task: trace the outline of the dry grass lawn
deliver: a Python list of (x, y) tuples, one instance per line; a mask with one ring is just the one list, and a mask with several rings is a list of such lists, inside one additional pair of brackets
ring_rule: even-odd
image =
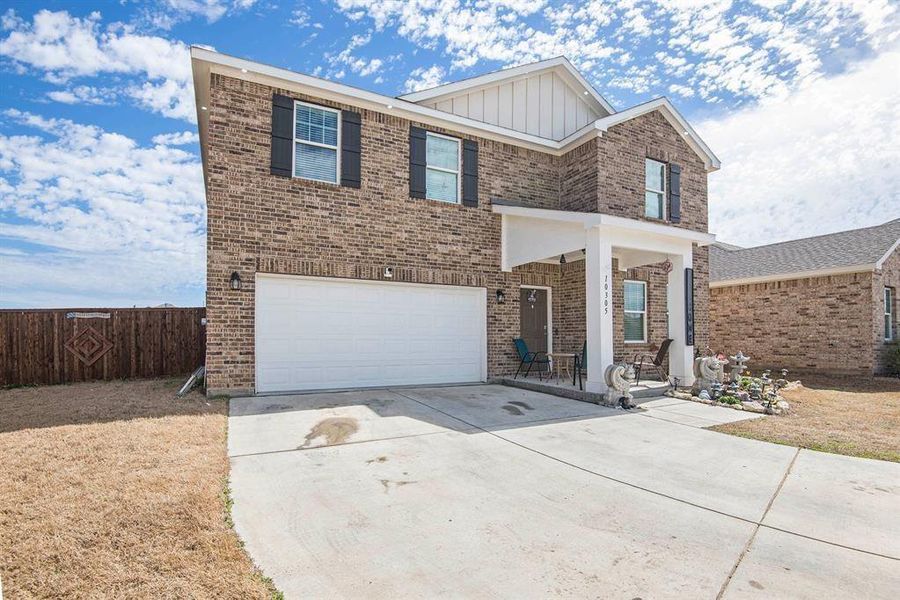
[(6, 598), (268, 598), (274, 592), (254, 569), (227, 520), (225, 486), (228, 469), (226, 446), (227, 404), (223, 401), (209, 401), (197, 392), (184, 399), (174, 399), (179, 381), (144, 380), (11, 389), (0, 391), (0, 571)]
[(713, 427), (714, 430), (756, 439), (838, 454), (900, 462), (900, 380), (893, 378), (862, 378), (854, 379), (817, 377), (803, 379), (804, 386), (784, 393), (791, 406), (790, 415), (746, 421)]

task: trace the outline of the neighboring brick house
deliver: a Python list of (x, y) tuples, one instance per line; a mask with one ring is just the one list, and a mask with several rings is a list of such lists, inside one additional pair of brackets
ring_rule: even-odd
[(892, 370), (886, 359), (886, 350), (898, 339), (897, 312), (897, 292), (900, 287), (900, 218), (882, 225), (751, 248), (742, 248), (716, 243), (710, 250), (710, 345), (715, 351), (730, 353), (740, 350), (751, 357), (751, 368), (787, 368), (798, 372), (817, 371), (844, 373), (884, 374)]
[(602, 392), (604, 367), (672, 338), (670, 372), (689, 384), (694, 345), (707, 346), (708, 278), (707, 173), (719, 167), (717, 159), (666, 98), (617, 112), (561, 57), (394, 98), (193, 47), (192, 58), (208, 209), (207, 327), (207, 389), (227, 393), (490, 381), (515, 371), (519, 361), (512, 340), (523, 336), (534, 350), (577, 351), (589, 346), (587, 390)]

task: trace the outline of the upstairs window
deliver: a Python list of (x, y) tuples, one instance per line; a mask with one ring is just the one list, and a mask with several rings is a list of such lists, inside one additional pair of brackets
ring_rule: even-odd
[(666, 176), (666, 164), (649, 158), (645, 160), (645, 216), (650, 218), (661, 219), (665, 219)]
[(646, 282), (640, 281), (626, 281), (624, 283), (624, 342), (629, 343), (644, 343), (647, 339), (646, 310)]
[(884, 341), (893, 341), (894, 306), (894, 289), (890, 287), (884, 287)]
[(333, 183), (338, 183), (339, 163), (340, 115), (338, 110), (321, 107), (300, 102), (295, 102), (294, 155), (294, 175), (302, 178)]
[(426, 138), (426, 198), (454, 203), (459, 203), (460, 140), (438, 134), (428, 132)]

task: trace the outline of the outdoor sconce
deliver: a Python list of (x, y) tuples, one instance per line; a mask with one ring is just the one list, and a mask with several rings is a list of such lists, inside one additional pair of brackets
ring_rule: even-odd
[(241, 290), (242, 286), (241, 279), (239, 273), (235, 271), (231, 274), (230, 281), (230, 286), (232, 290)]
[(504, 291), (502, 289), (498, 289), (496, 292), (496, 297), (498, 305), (499, 304), (504, 304), (506, 299)]
[(566, 264), (566, 259), (565, 254), (562, 254), (560, 255), (559, 264), (562, 265)]

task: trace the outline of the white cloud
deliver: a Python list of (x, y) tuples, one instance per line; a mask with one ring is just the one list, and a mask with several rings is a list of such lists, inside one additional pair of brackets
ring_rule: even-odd
[[(899, 36), (897, 5), (887, 0), (793, 0), (782, 2), (764, 0), (755, 7), (729, 0), (594, 0), (550, 6), (543, 2), (468, 2), (464, 0), (337, 0), (338, 8), (352, 20), (369, 20), (375, 31), (404, 37), (422, 48), (447, 54), (452, 59), (450, 71), (469, 68), (481, 62), (498, 62), (507, 66), (565, 55), (592, 79), (605, 82), (603, 86), (641, 92), (665, 93), (664, 84), (692, 88), (701, 99), (714, 104), (731, 95), (739, 100), (776, 100), (855, 59), (852, 53), (835, 51), (850, 47), (863, 54), (883, 47)], [(827, 70), (822, 57), (832, 55)]]
[(80, 85), (61, 90), (56, 90), (46, 93), (51, 100), (67, 104), (82, 104), (105, 105), (111, 104), (116, 98), (117, 94), (115, 90), (108, 88), (101, 88), (92, 86)]
[(174, 133), (160, 134), (153, 137), (151, 141), (155, 144), (173, 146), (190, 144), (199, 142), (199, 134), (195, 131), (181, 131), (183, 132)]
[(710, 175), (710, 230), (726, 241), (748, 246), (877, 224), (900, 216), (900, 197), (895, 176), (900, 159), (900, 107), (896, 100), (896, 79), (900, 69), (900, 50), (888, 51), (842, 75), (820, 79), (785, 98), (781, 103), (754, 107), (696, 125), (699, 133), (724, 162), (722, 170)]
[(358, 34), (352, 36), (346, 48), (337, 54), (326, 54), (325, 56), (332, 68), (327, 75), (339, 80), (344, 77), (346, 73), (343, 67), (347, 67), (353, 72), (363, 76), (367, 76), (378, 73), (384, 65), (384, 61), (379, 58), (365, 59), (353, 55), (353, 51), (369, 43), (372, 34)]
[[(8, 12), (3, 22), (10, 33), (0, 41), (0, 54), (17, 64), (40, 70), (48, 81), (62, 84), (76, 78), (94, 77), (106, 74), (123, 74), (144, 80), (127, 86), (125, 92), (142, 106), (169, 117), (195, 121), (189, 50), (185, 44), (159, 37), (137, 34), (127, 27), (115, 23), (104, 29), (100, 27), (100, 14), (95, 12), (83, 19), (75, 17), (64, 11), (54, 12), (43, 10), (35, 14), (30, 24)], [(70, 90), (70, 94), (56, 94), (63, 101), (79, 100), (80, 96)]]
[(26, 244), (26, 254), (4, 259), (3, 303), (77, 304), (89, 297), (98, 305), (143, 303), (181, 297), (191, 288), (196, 303), (203, 286), (205, 208), (201, 167), (197, 156), (172, 145), (186, 141), (190, 132), (171, 134), (152, 146), (142, 146), (126, 136), (62, 119), (52, 119), (12, 109), (5, 111), (4, 118), (32, 128), (43, 135), (0, 135), (0, 211), (17, 217), (0, 223), (0, 238)]
[(410, 73), (410, 77), (405, 81), (404, 88), (404, 93), (409, 93), (438, 86), (442, 84), (445, 73), (444, 69), (438, 65), (434, 65), (428, 68), (420, 67), (415, 69)]

